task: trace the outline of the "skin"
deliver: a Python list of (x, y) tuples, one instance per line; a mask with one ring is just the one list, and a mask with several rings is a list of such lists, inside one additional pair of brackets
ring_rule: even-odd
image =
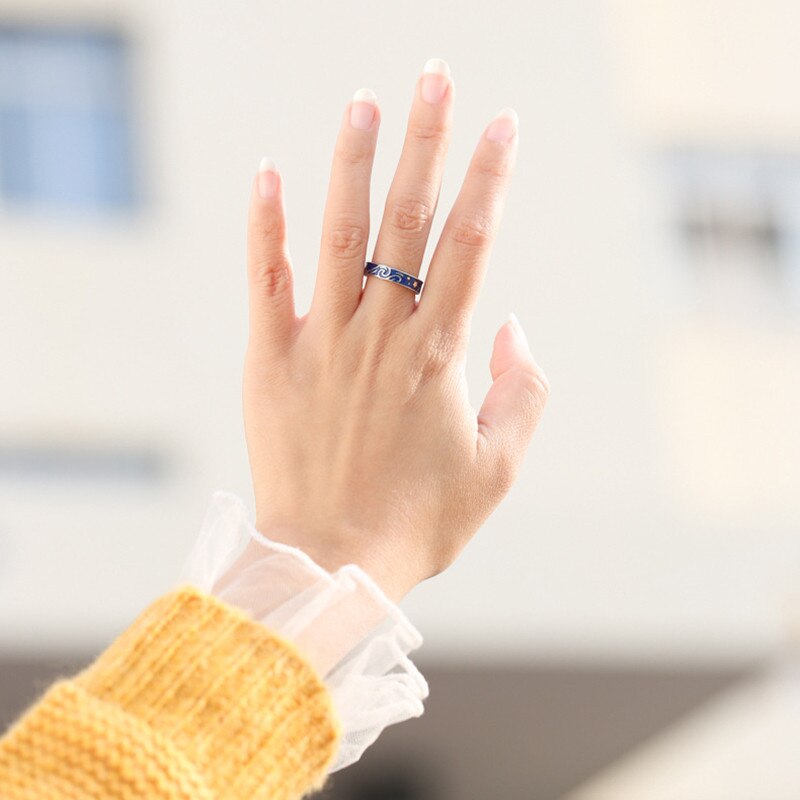
[[(491, 141), (489, 123), (480, 138), (429, 265), (425, 285), (418, 299), (410, 289), (362, 273), (368, 245), (370, 180), (381, 114), (376, 104), (371, 126), (365, 130), (351, 126), (351, 103), (345, 108), (337, 138), (322, 229), (319, 263), (311, 308), (302, 318), (295, 314), (292, 266), (287, 245), (282, 176), (271, 198), (259, 195), (259, 175), (253, 179), (248, 230), (249, 336), (243, 371), (243, 406), (246, 438), (255, 496), (257, 529), (269, 538), (299, 547), (330, 571), (351, 562), (364, 568), (392, 599), (399, 600), (416, 584), (448, 567), (511, 488), (545, 405), (549, 387), (518, 326), (510, 319), (496, 333), (490, 364), (492, 384), (479, 411), (469, 403), (464, 367), (472, 315), (484, 277), (513, 169), (519, 137), (515, 130), (509, 141)], [(422, 74), (417, 81), (403, 149), (386, 202), (372, 260), (418, 275), (437, 202), (451, 128), (455, 86), (449, 76), (437, 76), (445, 92), (438, 103), (425, 100)]]

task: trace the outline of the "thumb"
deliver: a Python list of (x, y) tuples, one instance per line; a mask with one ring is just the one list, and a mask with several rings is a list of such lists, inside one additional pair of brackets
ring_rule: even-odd
[(479, 451), (484, 453), (486, 468), (495, 480), (501, 483), (505, 492), (509, 489), (543, 411), (549, 392), (549, 384), (545, 375), (532, 356), (525, 333), (513, 312), (496, 333), (490, 364), (493, 381), (478, 414)]

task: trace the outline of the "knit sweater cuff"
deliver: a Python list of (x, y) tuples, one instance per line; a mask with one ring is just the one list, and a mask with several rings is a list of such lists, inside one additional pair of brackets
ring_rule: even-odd
[(387, 726), (421, 715), (429, 690), (426, 680), (408, 655), (422, 644), (422, 634), (361, 567), (350, 563), (331, 573), (300, 549), (268, 538), (256, 529), (244, 501), (232, 492), (215, 491), (198, 536), (182, 572), (181, 579), (247, 613), (250, 618), (291, 641), (323, 681), (330, 694), (342, 730), (336, 757), (328, 772), (334, 772), (356, 762)]
[(192, 586), (184, 584), (159, 598), (92, 664), (73, 680), (92, 696), (135, 717), (170, 742), (190, 761), (214, 796), (234, 798), (293, 798), (322, 785), (341, 732), (328, 691), (317, 674), (291, 643), (249, 618), (244, 612)]

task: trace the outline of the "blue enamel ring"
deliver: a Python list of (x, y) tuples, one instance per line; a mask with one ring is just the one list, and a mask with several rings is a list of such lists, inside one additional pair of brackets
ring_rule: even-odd
[(364, 270), (364, 275), (373, 275), (381, 279), (400, 284), (412, 290), (415, 294), (419, 294), (422, 288), (423, 282), (419, 277), (412, 275), (390, 266), (368, 261)]

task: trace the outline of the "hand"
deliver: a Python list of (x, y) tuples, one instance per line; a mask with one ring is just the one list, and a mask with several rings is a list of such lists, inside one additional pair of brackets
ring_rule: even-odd
[[(506, 108), (484, 130), (431, 260), (420, 299), (406, 287), (363, 274), (368, 245), (370, 180), (381, 113), (371, 90), (360, 90), (345, 110), (336, 144), (322, 229), (320, 257), (311, 308), (303, 318), (295, 316), (292, 267), (287, 247), (282, 178), (268, 158), (253, 181), (248, 234), (249, 336), (243, 374), (243, 405), (246, 439), (255, 493), (257, 529), (272, 539), (297, 546), (330, 571), (345, 563), (357, 563), (395, 600), (450, 565), (512, 485), (548, 395), (548, 381), (533, 359), (520, 326), (513, 317), (497, 331), (490, 366), (493, 383), (478, 413), (469, 403), (464, 367), (472, 315), (499, 222), (518, 144), (516, 113)], [(404, 145), (387, 200), (372, 259), (418, 276), (437, 200), (451, 129), (454, 89), (446, 63), (433, 58), (417, 82)]]

